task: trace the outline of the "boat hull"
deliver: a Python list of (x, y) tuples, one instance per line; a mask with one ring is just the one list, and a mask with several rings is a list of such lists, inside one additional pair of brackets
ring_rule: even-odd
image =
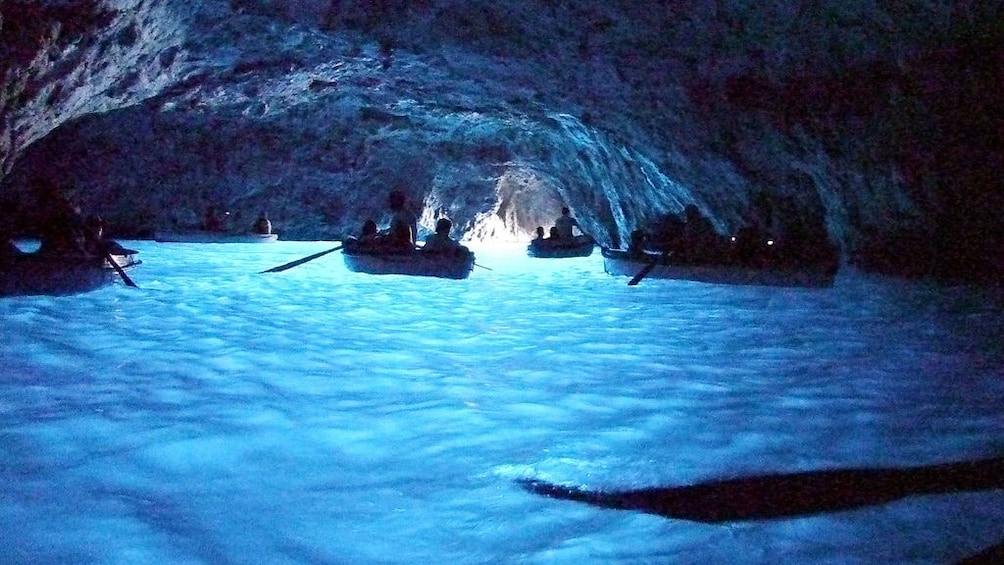
[(26, 253), (7, 261), (0, 270), (0, 296), (49, 295), (70, 295), (92, 291), (112, 283), (119, 276), (110, 268), (106, 268), (101, 260), (69, 260), (64, 257), (50, 257), (35, 253)]
[(539, 239), (531, 241), (527, 248), (527, 252), (530, 257), (539, 258), (560, 258), (587, 257), (591, 255), (595, 246), (594, 240), (590, 237), (585, 235), (581, 235), (568, 240)]
[(269, 243), (278, 241), (278, 234), (233, 233), (204, 231), (194, 231), (192, 232), (173, 232), (159, 233), (155, 235), (155, 241), (166, 243)]
[(345, 265), (352, 272), (381, 275), (395, 274), (400, 275), (437, 277), (458, 280), (467, 278), (473, 269), (475, 259), (474, 254), (464, 248), (460, 249), (455, 252), (426, 252), (419, 250), (401, 253), (375, 252), (366, 252), (350, 240), (345, 243), (343, 251)]
[(638, 256), (623, 250), (613, 250), (603, 248), (602, 252), (604, 259), (604, 270), (609, 274), (617, 276), (637, 276), (645, 267), (652, 266), (645, 278), (673, 279), (693, 281), (712, 284), (823, 288), (832, 286), (835, 278), (836, 267), (828, 265), (818, 265), (793, 267), (771, 266), (753, 266), (736, 263), (711, 264), (674, 262), (672, 255), (648, 252)]

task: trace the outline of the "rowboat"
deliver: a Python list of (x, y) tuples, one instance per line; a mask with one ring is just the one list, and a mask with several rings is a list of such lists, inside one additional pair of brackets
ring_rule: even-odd
[(580, 235), (569, 239), (555, 238), (535, 239), (527, 246), (528, 256), (538, 258), (557, 258), (588, 257), (593, 251), (595, 244), (594, 240), (588, 235)]
[(113, 282), (118, 276), (114, 270), (105, 264), (105, 258), (73, 258), (32, 252), (5, 257), (0, 272), (0, 296), (41, 295), (68, 295), (92, 291)]
[(624, 250), (601, 248), (605, 271), (610, 275), (635, 277), (647, 269), (646, 278), (686, 280), (714, 284), (795, 287), (832, 287), (837, 270), (837, 263), (795, 265), (791, 264), (761, 264), (757, 265), (736, 261), (708, 262), (684, 262), (674, 257), (673, 253), (660, 253), (651, 251), (631, 252)]
[[(138, 251), (124, 247), (114, 240), (110, 239), (102, 239), (102, 247), (107, 250), (110, 257), (120, 267), (126, 270), (139, 266), (143, 262), (138, 257)], [(18, 257), (35, 256), (62, 261), (78, 261), (84, 258), (71, 256), (40, 252), (40, 242), (36, 239), (27, 238), (18, 240), (13, 248), (18, 250), (14, 256)], [(104, 265), (107, 269), (115, 269), (105, 258)], [(92, 248), (91, 251), (93, 255), (100, 253)]]
[(170, 232), (156, 233), (154, 238), (156, 242), (193, 243), (268, 243), (278, 241), (278, 233), (262, 234), (248, 232), (238, 233), (201, 230), (182, 232)]
[(346, 267), (353, 272), (381, 275), (392, 274), (435, 277), (453, 279), (466, 279), (473, 269), (475, 259), (474, 254), (465, 247), (449, 251), (397, 250), (392, 251), (367, 245), (353, 238), (347, 238), (344, 242), (342, 251)]

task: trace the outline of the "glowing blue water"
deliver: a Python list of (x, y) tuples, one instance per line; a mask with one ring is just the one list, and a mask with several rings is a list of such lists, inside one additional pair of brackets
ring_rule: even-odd
[(794, 519), (709, 525), (544, 498), (522, 491), (512, 480), (523, 476), (599, 488), (638, 488), (760, 473), (854, 466), (905, 466), (998, 455), (1004, 451), (1004, 309), (999, 295), (844, 273), (832, 290), (744, 288), (649, 279), (634, 287), (603, 272), (601, 259), (528, 260), (522, 247), (476, 249), (480, 266), (464, 281), (348, 273), (338, 252), (280, 274), (257, 272), (333, 246), (330, 242), (229, 245), (136, 243), (146, 263), (131, 273), (140, 289), (117, 285), (77, 297), (0, 299), (0, 501), (0, 562), (31, 563), (666, 563), (921, 563), (954, 561), (1004, 539), (1004, 492), (916, 497), (855, 511)]

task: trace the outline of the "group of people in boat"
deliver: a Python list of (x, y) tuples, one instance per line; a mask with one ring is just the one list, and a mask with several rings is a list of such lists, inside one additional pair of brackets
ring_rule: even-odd
[[(227, 231), (225, 218), (230, 212), (220, 213), (215, 205), (209, 205), (206, 209), (200, 228), (205, 231)], [(250, 232), (260, 234), (267, 235), (272, 233), (272, 226), (271, 222), (268, 218), (267, 212), (261, 211), (255, 221), (250, 228)]]
[(713, 257), (717, 258), (725, 251), (726, 239), (719, 235), (710, 221), (695, 204), (689, 204), (684, 208), (682, 217), (671, 214), (664, 216), (648, 230), (639, 229), (632, 232), (628, 249), (632, 254), (642, 255), (645, 250), (653, 250), (665, 253), (672, 253), (677, 261), (696, 261)]
[(571, 216), (570, 209), (566, 206), (562, 206), (560, 215), (555, 221), (554, 225), (549, 229), (549, 237), (545, 237), (543, 226), (536, 226), (536, 236), (534, 241), (540, 242), (547, 241), (557, 243), (571, 241), (574, 239), (573, 228), (578, 228), (578, 222)]
[(726, 263), (760, 267), (776, 265), (836, 262), (838, 255), (827, 235), (821, 219), (799, 216), (793, 211), (779, 215), (767, 204), (760, 203), (751, 212), (746, 224), (730, 236), (721, 235), (695, 203), (685, 207), (681, 216), (667, 214), (645, 229), (634, 230), (627, 251), (640, 256), (649, 250), (673, 256), (673, 263)]
[[(63, 257), (69, 260), (83, 260), (103, 258), (109, 255), (127, 255), (137, 253), (123, 247), (117, 242), (106, 236), (106, 223), (100, 216), (94, 215), (84, 218), (80, 205), (73, 201), (54, 186), (46, 186), (41, 193), (39, 202), (44, 218), (39, 223), (40, 230), (39, 235), (40, 244), (37, 254), (53, 257)], [(5, 226), (0, 254), (4, 261), (10, 261), (24, 254), (13, 242), (13, 235)]]
[[(213, 204), (209, 204), (206, 208), (202, 218), (201, 222), (198, 226), (202, 231), (213, 232), (228, 232), (227, 221), (231, 213), (227, 212), (220, 213), (218, 207)], [(256, 219), (251, 225), (249, 229), (250, 233), (262, 235), (271, 235), (273, 227), (266, 211), (260, 211)], [(176, 218), (173, 223), (178, 223)]]
[(355, 242), (358, 250), (371, 253), (410, 253), (416, 250), (426, 253), (454, 253), (469, 250), (450, 236), (453, 225), (452, 221), (446, 217), (438, 218), (434, 231), (425, 238), (423, 246), (416, 247), (416, 236), (418, 229), (418, 217), (407, 207), (407, 198), (402, 190), (394, 190), (389, 194), (388, 205), (391, 215), (389, 226), (380, 232), (375, 221), (369, 218), (364, 222), (361, 233)]
[[(773, 239), (755, 218), (731, 237), (721, 236), (695, 203), (685, 207), (681, 215), (668, 214), (646, 228), (632, 231), (628, 252), (641, 256), (651, 251), (672, 254), (674, 262), (733, 262), (755, 264), (795, 257), (800, 261), (837, 256), (820, 225), (814, 230), (789, 228), (782, 246), (786, 255), (779, 254)], [(79, 206), (52, 185), (40, 190), (39, 202), (46, 221), (39, 222), (41, 243), (38, 254), (85, 259), (134, 253), (105, 236), (106, 224), (99, 216), (84, 217)], [(447, 217), (437, 219), (434, 232), (428, 235), (421, 246), (417, 245), (418, 218), (407, 206), (407, 199), (403, 190), (392, 190), (388, 197), (390, 225), (381, 231), (374, 220), (368, 218), (354, 243), (357, 250), (368, 253), (410, 253), (417, 250), (428, 253), (456, 252), (467, 249), (451, 236), (453, 224)], [(547, 238), (542, 227), (536, 227), (535, 245), (559, 245), (575, 241), (574, 230), (579, 227), (567, 206), (563, 206)], [(0, 244), (0, 259), (8, 261), (22, 253), (13, 242), (11, 234), (3, 232)], [(263, 210), (251, 227), (252, 233), (271, 234), (272, 224)], [(207, 229), (223, 229), (216, 207), (208, 206), (203, 227)], [(771, 216), (771, 210), (753, 215)]]

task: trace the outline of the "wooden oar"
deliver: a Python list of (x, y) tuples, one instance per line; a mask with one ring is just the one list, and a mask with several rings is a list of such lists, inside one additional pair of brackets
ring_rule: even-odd
[(264, 271), (261, 273), (281, 272), (303, 264), (335, 251), (342, 249), (343, 245), (339, 245), (331, 249), (314, 254)]
[(648, 264), (631, 279), (628, 283), (629, 286), (635, 286), (646, 276), (650, 273), (653, 268), (658, 264), (659, 260), (665, 258), (666, 252), (653, 258), (649, 264)]
[[(604, 508), (639, 511), (671, 518), (718, 524), (749, 520), (765, 520), (817, 515), (858, 509), (914, 496), (1001, 490), (1004, 486), (1004, 458), (940, 463), (919, 467), (874, 467), (830, 469), (729, 478), (682, 486), (655, 487), (632, 490), (595, 490), (559, 485), (527, 478), (516, 480), (528, 492), (559, 499), (578, 501)], [(1000, 563), (1000, 559), (971, 561), (965, 560), (958, 563)]]
[(106, 261), (111, 265), (122, 279), (127, 286), (134, 287), (139, 288), (131, 279), (126, 273), (122, 267), (115, 261), (110, 252), (106, 251), (105, 256)]
[(628, 283), (629, 286), (634, 286), (638, 284), (643, 278), (649, 274), (656, 264), (657, 260), (654, 259), (648, 264), (631, 279)]
[(88, 229), (84, 229), (83, 232), (85, 238), (96, 247), (97, 250), (104, 250), (104, 258), (114, 269), (122, 279), (127, 286), (139, 288), (126, 273), (122, 267), (115, 261), (109, 249), (109, 244), (98, 237)]

